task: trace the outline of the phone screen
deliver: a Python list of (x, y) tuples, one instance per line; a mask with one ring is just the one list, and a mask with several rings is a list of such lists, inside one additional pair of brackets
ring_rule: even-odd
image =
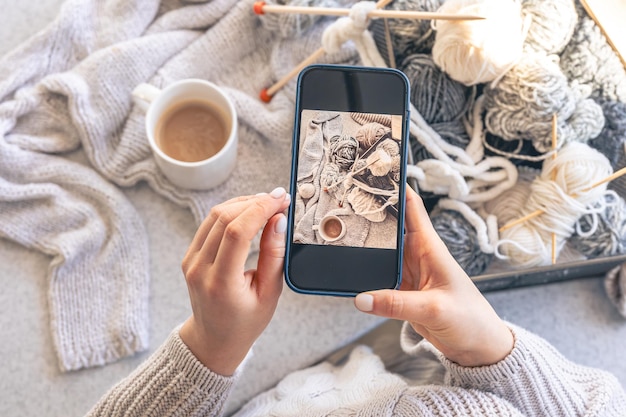
[(291, 287), (298, 291), (318, 294), (351, 295), (367, 290), (396, 287), (400, 281), (403, 232), (404, 186), (405, 182), (408, 88), (405, 77), (396, 71), (354, 67), (316, 66), (304, 71), (299, 78), (291, 185), (292, 200), (286, 262), (286, 278)]

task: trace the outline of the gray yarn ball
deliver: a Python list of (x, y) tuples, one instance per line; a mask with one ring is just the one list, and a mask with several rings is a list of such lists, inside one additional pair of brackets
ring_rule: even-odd
[(485, 89), (485, 126), (489, 132), (506, 140), (516, 140), (523, 139), (530, 140), (537, 151), (544, 153), (552, 149), (552, 117), (556, 112), (558, 123), (557, 129), (560, 144), (576, 141), (585, 143), (599, 134), (604, 124), (604, 118), (601, 107), (591, 99), (580, 100), (578, 95), (570, 88), (567, 79), (558, 66), (550, 57), (539, 54), (525, 54), (519, 63), (503, 76), (495, 86), (488, 85)]
[(480, 248), (476, 232), (472, 225), (458, 212), (451, 210), (440, 210), (430, 217), (435, 229), (446, 245), (452, 255), (469, 276), (474, 276), (479, 275), (487, 269), (493, 259), (493, 254), (485, 254)]
[[(397, 63), (401, 62), (408, 56), (415, 53), (430, 53), (435, 39), (435, 34), (431, 27), (431, 20), (397, 19), (387, 19), (393, 52)], [(441, 6), (444, 0), (395, 0), (385, 8), (388, 10), (419, 11), (434, 12)], [(375, 19), (372, 23), (371, 27), (377, 47), (380, 51), (384, 51), (386, 56), (389, 53), (384, 35), (384, 23), (383, 19)]]
[[(593, 258), (601, 256), (612, 256), (626, 253), (626, 204), (622, 198), (613, 194), (607, 194), (604, 199), (608, 204), (604, 212), (598, 215), (598, 225), (596, 230), (591, 236), (583, 237), (575, 233), (568, 241), (573, 247), (588, 258)], [(586, 214), (579, 219), (579, 223), (583, 232), (590, 229), (593, 223), (592, 214)]]
[(355, 161), (359, 147), (358, 141), (354, 138), (348, 135), (335, 135), (329, 139), (329, 146), (330, 160), (344, 170), (349, 170)]
[(414, 54), (407, 57), (403, 62), (400, 68), (406, 75), (410, 82), (411, 88), (411, 101), (426, 122), (430, 124), (458, 120), (467, 110), (470, 89), (462, 84), (453, 80), (436, 66), (431, 56), (423, 54)]

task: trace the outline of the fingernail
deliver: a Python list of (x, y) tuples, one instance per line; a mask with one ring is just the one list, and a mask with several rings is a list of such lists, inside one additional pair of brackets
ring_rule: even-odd
[(285, 216), (284, 215), (279, 218), (275, 225), (275, 233), (280, 234), (284, 234), (286, 230), (287, 226), (287, 220)]
[(282, 187), (277, 187), (269, 193), (271, 197), (275, 198), (276, 199), (280, 198), (284, 196), (286, 192), (284, 188)]
[(361, 311), (366, 312), (370, 312), (373, 310), (373, 306), (374, 298), (372, 295), (363, 293), (357, 295), (354, 302), (356, 307)]
[(289, 204), (291, 201), (291, 196), (288, 192), (285, 197), (285, 202), (286, 200)]

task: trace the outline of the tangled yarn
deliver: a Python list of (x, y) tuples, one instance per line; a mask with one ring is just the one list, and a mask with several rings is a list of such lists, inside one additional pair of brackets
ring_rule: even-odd
[(494, 257), (493, 253), (485, 253), (481, 248), (478, 239), (477, 232), (461, 213), (453, 210), (441, 210), (435, 212), (431, 217), (432, 224), (452, 255), (469, 276), (475, 276), (484, 272), (491, 263)]
[(408, 78), (411, 86), (411, 102), (427, 123), (434, 123), (447, 122), (458, 119), (467, 111), (470, 93), (468, 88), (458, 82), (453, 80), (437, 66), (429, 55), (421, 54), (414, 54), (407, 57), (401, 64), (400, 68)]
[[(431, 124), (432, 129), (446, 142), (458, 148), (465, 149), (469, 143), (470, 139), (466, 129), (462, 121), (457, 120), (448, 122), (436, 123)], [(412, 135), (409, 140), (410, 140), (414, 163), (424, 160), (433, 158), (433, 155)]]
[[(393, 19), (387, 19), (388, 28), (391, 40), (391, 46), (396, 62), (401, 62), (408, 56), (415, 53), (430, 53), (435, 39), (435, 32), (433, 31), (429, 20)], [(385, 8), (391, 10), (435, 12), (442, 4), (444, 0), (395, 0)], [(378, 50), (389, 52), (385, 39), (381, 36), (374, 36)], [(382, 19), (377, 19), (372, 22), (371, 28), (374, 33), (382, 33), (384, 22)]]
[(604, 123), (604, 119), (601, 107), (591, 99), (578, 101), (574, 91), (568, 86), (568, 81), (556, 63), (548, 55), (534, 54), (525, 56), (498, 81), (497, 85), (485, 87), (485, 126), (489, 132), (506, 140), (516, 140), (523, 139), (530, 140), (537, 151), (544, 153), (551, 149), (552, 116), (557, 113), (559, 144), (575, 141), (586, 142), (600, 133)]
[(560, 55), (560, 65), (574, 90), (584, 97), (593, 96), (612, 101), (618, 101), (626, 103), (626, 70), (615, 52), (611, 47), (601, 30), (587, 14), (580, 5), (577, 10), (580, 18), (571, 40)]
[(626, 253), (626, 202), (614, 192), (608, 191), (604, 196), (604, 201), (599, 205), (602, 210), (598, 213), (594, 213), (586, 214), (579, 219), (576, 232), (569, 240), (569, 243), (577, 250), (584, 255), (589, 258), (604, 256), (611, 256)]
[[(499, 224), (503, 225), (512, 220), (523, 217), (538, 210), (543, 210), (542, 214), (502, 231), (495, 255), (508, 260), (512, 264), (524, 267), (529, 267), (550, 264), (552, 249), (552, 233), (556, 234), (556, 247), (559, 252), (565, 242), (574, 232), (574, 227), (578, 219), (590, 210), (589, 207), (601, 200), (606, 190), (606, 184), (589, 189), (591, 185), (604, 179), (613, 172), (609, 162), (601, 153), (585, 144), (573, 142), (565, 146), (560, 150), (556, 159), (545, 159), (541, 174), (532, 181), (529, 185), (519, 181), (507, 195), (511, 197), (513, 189), (521, 188), (514, 201), (504, 204), (496, 204), (492, 213), (498, 217)], [(505, 193), (499, 198), (505, 198)]]
[(344, 170), (349, 170), (356, 158), (359, 144), (355, 138), (347, 135), (335, 135), (329, 139), (329, 146), (330, 160)]
[(432, 51), (433, 61), (453, 79), (467, 85), (473, 85), (492, 81), (500, 77), (520, 59), (523, 46), (523, 25), (519, 3), (513, 0), (448, 0), (437, 10), (442, 13), (454, 13), (473, 14), (485, 17), (485, 20), (467, 20), (459, 21), (435, 20), (432, 25), (436, 31), (436, 36)]
[(367, 123), (360, 127), (355, 134), (355, 139), (357, 140), (360, 147), (363, 152), (369, 149), (377, 142), (384, 137), (391, 133), (391, 129), (381, 124), (376, 122)]
[(560, 53), (569, 42), (573, 34), (575, 28), (578, 21), (578, 17), (573, 0), (523, 0), (521, 4), (521, 12), (523, 20), (528, 22), (528, 28), (524, 42), (524, 50), (528, 52), (539, 52), (547, 54), (553, 54)]

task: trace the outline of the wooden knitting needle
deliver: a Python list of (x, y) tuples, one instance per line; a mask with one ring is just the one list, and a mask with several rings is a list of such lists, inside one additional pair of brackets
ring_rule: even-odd
[[(303, 14), (314, 15), (337, 16), (349, 16), (350, 9), (343, 8), (321, 7), (292, 6), (286, 5), (269, 5), (262, 1), (254, 2), (253, 9), (256, 14), (261, 15), (266, 13), (285, 14)], [(485, 18), (481, 16), (472, 15), (452, 14), (433, 12), (410, 11), (396, 10), (379, 10), (371, 10), (367, 15), (370, 18), (392, 18), (403, 19), (426, 20), (484, 20)]]
[[(260, 98), (263, 102), (268, 103), (270, 102), (274, 94), (278, 91), (294, 77), (305, 67), (317, 61), (325, 52), (323, 47), (322, 46), (305, 59), (287, 74), (270, 87), (262, 90), (260, 93)], [(388, 5), (393, 0), (379, 0), (376, 4), (376, 8), (381, 9)]]
[[(609, 182), (626, 174), (626, 167), (624, 167), (603, 179), (580, 191), (582, 192), (586, 192), (592, 189), (605, 183)], [(501, 232), (510, 228), (527, 220), (531, 219), (540, 215), (544, 213), (544, 210), (539, 209), (531, 213), (507, 224), (501, 227), (499, 230)]]

